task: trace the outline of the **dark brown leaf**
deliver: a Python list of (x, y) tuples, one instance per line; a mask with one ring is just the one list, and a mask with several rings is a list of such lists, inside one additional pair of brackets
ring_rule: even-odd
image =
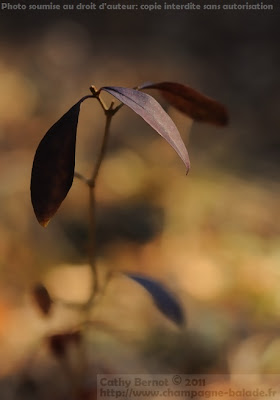
[(31, 199), (35, 214), (39, 222), (42, 226), (46, 227), (50, 219), (56, 212), (62, 202), (65, 198), (72, 185), (74, 175), (75, 161), (76, 134), (81, 101), (80, 100), (50, 128), (43, 138), (38, 147), (34, 158), (31, 179)]
[(188, 172), (190, 164), (187, 150), (177, 129), (173, 121), (154, 98), (144, 93), (133, 89), (120, 87), (104, 87), (100, 89), (106, 91), (115, 97), (120, 101), (129, 107), (139, 115), (154, 129), (171, 145), (178, 154), (184, 163)]
[(140, 89), (158, 89), (167, 102), (196, 121), (209, 123), (220, 126), (227, 125), (229, 118), (227, 110), (222, 104), (200, 93), (188, 86), (172, 82), (162, 82), (158, 83), (148, 83), (141, 86)]
[(37, 305), (41, 311), (44, 315), (48, 315), (50, 311), (52, 304), (52, 300), (45, 286), (39, 283), (40, 284), (35, 285), (32, 291), (32, 294), (35, 301)]

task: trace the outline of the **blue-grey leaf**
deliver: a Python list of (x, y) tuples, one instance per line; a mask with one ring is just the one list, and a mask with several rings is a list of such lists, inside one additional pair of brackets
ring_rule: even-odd
[(152, 297), (156, 306), (163, 314), (174, 322), (179, 325), (183, 325), (185, 322), (185, 318), (182, 307), (176, 297), (161, 283), (149, 277), (141, 275), (130, 273), (126, 273), (127, 276), (135, 281), (144, 287)]

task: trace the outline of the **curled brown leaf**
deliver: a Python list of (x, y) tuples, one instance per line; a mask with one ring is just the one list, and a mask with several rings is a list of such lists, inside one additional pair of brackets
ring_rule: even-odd
[(165, 100), (177, 109), (196, 121), (210, 123), (219, 126), (224, 126), (228, 124), (229, 117), (226, 107), (212, 98), (208, 97), (188, 86), (173, 82), (162, 82), (158, 83), (150, 83), (144, 84), (139, 87), (140, 90), (147, 89), (158, 89)]

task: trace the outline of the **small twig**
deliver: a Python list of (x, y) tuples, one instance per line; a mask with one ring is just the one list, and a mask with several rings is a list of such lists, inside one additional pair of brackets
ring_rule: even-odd
[(105, 113), (108, 109), (108, 108), (101, 97), (99, 96), (98, 95), (97, 99), (102, 108), (103, 108), (103, 109)]
[(124, 105), (124, 103), (120, 103), (114, 110), (114, 114), (115, 113), (121, 109)]
[(110, 127), (112, 118), (113, 117), (112, 113), (107, 112), (106, 115), (106, 122), (104, 134), (100, 152), (95, 166), (91, 177), (89, 181), (93, 188), (94, 186), (100, 170), (101, 164), (105, 155), (105, 154), (107, 147), (108, 140)]
[(107, 112), (108, 108), (103, 100), (100, 96), (100, 90), (97, 90), (95, 86), (93, 85), (91, 85), (90, 88), (89, 88), (92, 93), (92, 96), (97, 99), (99, 103), (103, 109), (105, 113)]
[(74, 175), (74, 177), (80, 180), (87, 185), (88, 185), (88, 180), (81, 174), (77, 172), (75, 172)]
[(91, 305), (94, 297), (98, 290), (98, 276), (96, 262), (96, 250), (95, 252), (96, 246), (95, 247), (96, 239), (96, 226), (95, 222), (96, 218), (96, 206), (94, 186), (89, 186), (89, 250), (88, 248), (89, 254), (89, 263), (92, 273), (92, 287), (91, 292), (89, 298), (87, 302), (87, 306)]
[(90, 295), (87, 301), (83, 303), (70, 302), (59, 299), (54, 299), (54, 303), (60, 304), (68, 308), (87, 311), (93, 304), (93, 302), (100, 290), (99, 285), (99, 280), (96, 263), (96, 209), (95, 188), (101, 165), (105, 155), (107, 148), (110, 129), (112, 118), (116, 112), (120, 110), (124, 104), (122, 103), (114, 108), (114, 102), (111, 102), (110, 107), (108, 107), (100, 96), (100, 90), (97, 90), (93, 84), (90, 88), (92, 95), (84, 96), (81, 101), (83, 101), (88, 98), (93, 98), (97, 99), (103, 110), (106, 116), (106, 121), (102, 143), (91, 177), (88, 179), (78, 172), (74, 172), (74, 177), (86, 184), (89, 190), (89, 249), (88, 247), (89, 263), (92, 274), (92, 286)]
[(106, 152), (108, 141), (109, 133), (112, 117), (113, 117), (112, 106), (107, 110), (106, 115), (106, 122), (104, 134), (100, 152), (95, 166), (91, 177), (88, 181), (89, 191), (89, 249), (89, 261), (92, 272), (93, 282), (91, 294), (86, 305), (90, 306), (99, 288), (98, 280), (98, 276), (96, 264), (96, 245), (95, 247), (96, 239), (96, 212), (95, 189), (96, 182), (100, 169), (100, 168)]

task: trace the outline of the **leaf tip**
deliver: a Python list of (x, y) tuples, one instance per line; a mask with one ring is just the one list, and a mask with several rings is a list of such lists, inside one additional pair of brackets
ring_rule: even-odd
[(46, 228), (48, 225), (50, 221), (50, 219), (46, 219), (42, 220), (38, 219), (39, 224), (44, 228)]
[(221, 119), (222, 125), (223, 126), (227, 126), (229, 124), (230, 120), (229, 114), (226, 108), (224, 110), (224, 114), (222, 120)]
[(230, 119), (228, 109), (223, 105), (219, 103), (218, 103), (216, 117), (217, 117), (214, 121), (213, 119), (213, 123), (218, 126), (223, 127), (228, 125)]

